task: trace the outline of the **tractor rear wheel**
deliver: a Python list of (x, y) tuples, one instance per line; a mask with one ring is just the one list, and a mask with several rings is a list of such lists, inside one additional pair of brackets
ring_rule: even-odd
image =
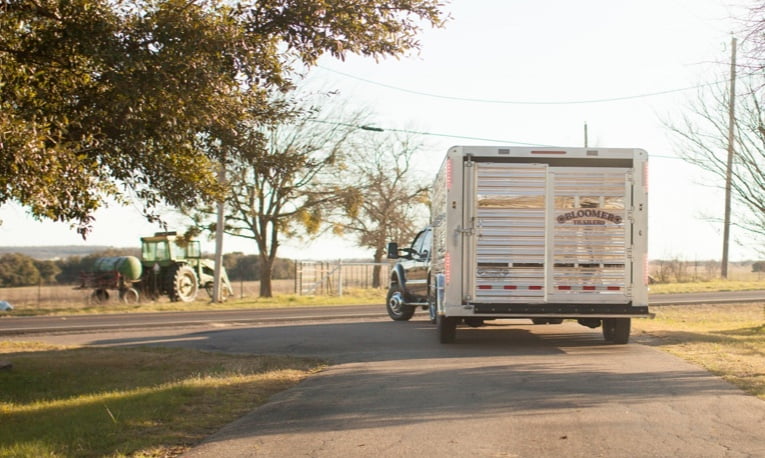
[(166, 280), (168, 283), (166, 289), (171, 301), (191, 302), (196, 298), (198, 290), (198, 283), (196, 275), (193, 269), (187, 265), (180, 264), (170, 268)]

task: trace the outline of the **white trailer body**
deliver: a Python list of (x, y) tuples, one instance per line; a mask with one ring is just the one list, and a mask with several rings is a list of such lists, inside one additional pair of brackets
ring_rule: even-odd
[(458, 146), (449, 150), (434, 183), (431, 226), (433, 231), (432, 274), (435, 279), (437, 316), (446, 325), (442, 341), (454, 340), (449, 334), (453, 322), (497, 318), (577, 318), (583, 324), (614, 318), (648, 316), (647, 285), (647, 152), (638, 149), (590, 148), (553, 148)]

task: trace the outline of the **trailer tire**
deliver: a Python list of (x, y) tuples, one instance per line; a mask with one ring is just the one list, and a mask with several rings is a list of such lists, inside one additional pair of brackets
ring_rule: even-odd
[(408, 321), (413, 315), (415, 311), (415, 306), (410, 306), (405, 304), (404, 295), (399, 285), (397, 284), (392, 284), (389, 288), (386, 299), (386, 308), (390, 318), (396, 321)]
[(187, 265), (180, 265), (172, 266), (167, 279), (169, 283), (167, 290), (170, 297), (171, 301), (191, 302), (196, 298), (198, 290), (198, 283), (196, 275), (193, 269)]
[(607, 319), (603, 319), (603, 335), (606, 341), (616, 344), (627, 344), (629, 340), (631, 328), (631, 318), (609, 318)]
[(96, 289), (92, 294), (91, 298), (94, 303), (98, 304), (102, 304), (108, 301), (109, 297), (109, 292), (105, 289)]
[(456, 330), (458, 321), (457, 318), (451, 317), (446, 317), (440, 314), (437, 319), (437, 325), (440, 343), (447, 344), (454, 343), (456, 339)]
[(126, 288), (128, 289), (121, 290), (119, 296), (122, 301), (126, 304), (138, 304), (140, 296), (137, 290), (133, 288)]

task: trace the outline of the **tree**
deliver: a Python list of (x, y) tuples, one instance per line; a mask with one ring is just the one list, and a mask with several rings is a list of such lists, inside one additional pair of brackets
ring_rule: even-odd
[(14, 200), (28, 208), (35, 217), (77, 223), (79, 233), (88, 234), (94, 213), (110, 196), (122, 201), (134, 196), (144, 203), (149, 219), (160, 217), (152, 209), (161, 203), (189, 207), (223, 194), (214, 176), (215, 150), (204, 147), (212, 131), (232, 133), (243, 119), (258, 120), (271, 115), (266, 95), (270, 90), (289, 88), (294, 65), (311, 66), (325, 53), (341, 59), (350, 53), (374, 57), (397, 56), (419, 47), (416, 37), (424, 24), (439, 26), (445, 21), (438, 0), (337, 0), (332, 2), (311, 0), (112, 0), (0, 0), (0, 204)]
[[(732, 166), (731, 191), (734, 202), (738, 203), (738, 209), (734, 208), (736, 215), (732, 223), (758, 238), (765, 235), (765, 148), (765, 112), (761, 103), (765, 90), (765, 80), (753, 75), (744, 81), (745, 90), (736, 99), (736, 116), (734, 122), (734, 158)], [(678, 124), (667, 124), (678, 140), (682, 157), (690, 163), (698, 166), (716, 178), (718, 186), (724, 187), (727, 169), (728, 125), (728, 90), (721, 85), (701, 91), (696, 101), (690, 104), (690, 108)]]
[(30, 286), (38, 284), (40, 279), (40, 274), (37, 269), (32, 258), (18, 253), (7, 254), (0, 257), (0, 287)]
[(49, 260), (34, 260), (34, 264), (39, 273), (40, 278), (41, 282), (48, 284), (55, 283), (56, 279), (56, 276), (60, 274), (61, 270), (55, 261)]
[[(226, 156), (226, 174), (229, 191), (225, 203), (225, 222), (224, 233), (253, 240), (257, 246), (259, 259), (260, 296), (272, 297), (271, 281), (274, 263), (282, 237), (300, 233), (315, 234), (320, 230), (326, 205), (337, 196), (337, 186), (329, 169), (344, 158), (344, 149), (356, 127), (350, 123), (338, 123), (327, 120), (327, 114), (303, 101), (293, 102), (283, 100), (277, 104), (285, 109), (283, 122), (257, 126), (247, 123), (240, 124), (235, 135), (220, 138), (217, 146)], [(198, 209), (192, 216), (196, 230), (207, 229), (213, 232), (219, 229), (208, 222), (216, 210), (211, 207)]]
[(424, 182), (413, 176), (411, 168), (413, 156), (420, 150), (421, 146), (413, 136), (400, 137), (383, 135), (378, 135), (370, 138), (366, 146), (359, 148), (348, 162), (349, 169), (347, 174), (353, 181), (347, 182), (344, 195), (345, 204), (342, 208), (342, 222), (336, 224), (336, 231), (354, 233), (358, 238), (358, 245), (373, 250), (374, 263), (378, 263), (373, 270), (373, 287), (380, 287), (380, 265), (386, 252), (386, 246), (389, 241), (397, 241), (401, 242), (410, 240), (427, 220), (428, 209), (425, 205), (428, 196), (429, 182)]

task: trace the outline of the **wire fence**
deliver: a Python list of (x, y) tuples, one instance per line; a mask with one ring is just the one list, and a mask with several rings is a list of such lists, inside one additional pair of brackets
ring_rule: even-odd
[(333, 295), (342, 296), (345, 289), (350, 288), (368, 289), (384, 286), (390, 267), (390, 263), (356, 262), (350, 262), (339, 260), (330, 262), (314, 261), (297, 261), (296, 265), (295, 286), (294, 293), (300, 295)]

